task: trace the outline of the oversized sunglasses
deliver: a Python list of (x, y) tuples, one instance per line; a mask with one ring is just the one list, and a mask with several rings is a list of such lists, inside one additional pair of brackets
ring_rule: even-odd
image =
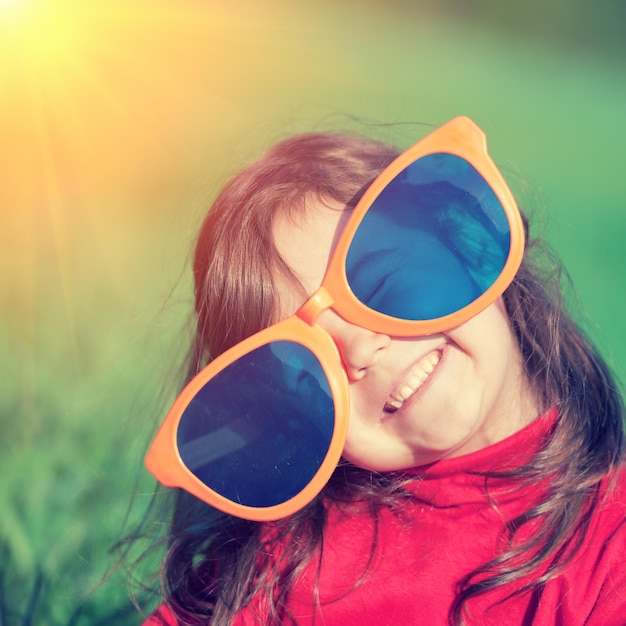
[(321, 491), (339, 462), (346, 436), (349, 411), (349, 385), (337, 348), (329, 334), (316, 323), (320, 313), (329, 308), (350, 323), (394, 337), (416, 337), (446, 331), (461, 325), (494, 302), (513, 280), (523, 257), (524, 233), (520, 214), (511, 192), (487, 152), (485, 134), (467, 117), (458, 117), (437, 129), (395, 159), (367, 189), (348, 220), (330, 260), (322, 285), (294, 315), (255, 334), (217, 357), (188, 383), (172, 406), (147, 453), (146, 466), (163, 485), (182, 488), (225, 513), (257, 521), (284, 518), (305, 506)]

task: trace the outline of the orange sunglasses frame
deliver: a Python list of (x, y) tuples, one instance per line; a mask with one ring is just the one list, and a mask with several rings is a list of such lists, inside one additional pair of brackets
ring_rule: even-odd
[[(324, 310), (331, 308), (346, 321), (382, 334), (401, 337), (416, 337), (452, 329), (469, 320), (496, 300), (511, 283), (522, 261), (524, 250), (524, 231), (521, 216), (511, 192), (488, 153), (485, 133), (468, 117), (457, 117), (432, 132), (403, 153), (382, 172), (364, 193), (346, 224), (331, 258), (321, 286), (294, 315), (255, 334), (218, 356), (190, 381), (174, 402), (147, 453), (146, 466), (159, 482), (169, 487), (180, 487), (223, 512), (242, 518), (259, 521), (269, 521), (289, 516), (305, 506), (321, 491), (339, 462), (347, 433), (349, 409), (348, 381), (336, 346), (329, 334), (315, 322)], [(350, 289), (346, 276), (345, 263), (351, 241), (364, 215), (385, 187), (403, 170), (418, 159), (433, 153), (446, 153), (462, 157), (474, 167), (489, 185), (502, 205), (510, 226), (510, 246), (508, 258), (498, 278), (481, 296), (460, 310), (435, 320), (417, 321), (398, 319), (370, 309), (356, 298)], [(309, 483), (291, 499), (269, 507), (251, 507), (232, 501), (209, 488), (185, 466), (177, 447), (177, 431), (182, 415), (194, 397), (206, 383), (229, 365), (250, 352), (266, 344), (281, 340), (292, 341), (308, 348), (318, 359), (327, 377), (335, 408), (334, 430), (326, 457)]]

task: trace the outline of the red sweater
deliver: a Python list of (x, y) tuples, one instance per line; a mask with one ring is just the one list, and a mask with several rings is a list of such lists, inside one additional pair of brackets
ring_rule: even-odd
[[(386, 509), (382, 511), (372, 560), (363, 578), (374, 536), (372, 520), (368, 515), (343, 514), (335, 508), (330, 509), (328, 528), (325, 535), (319, 582), (320, 607), (314, 608), (312, 597), (317, 571), (317, 559), (304, 572), (289, 599), (288, 610), (301, 626), (426, 625), (444, 625), (455, 596), (455, 586), (461, 578), (495, 556), (503, 522), (527, 510), (536, 502), (541, 486), (521, 491), (510, 481), (491, 481), (487, 497), (484, 480), (474, 473), (503, 468), (503, 459), (507, 459), (507, 468), (519, 466), (539, 447), (552, 428), (556, 416), (550, 412), (518, 433), (483, 450), (416, 469), (416, 479), (408, 488), (425, 503), (406, 504), (411, 520), (401, 519)], [(484, 626), (626, 626), (626, 474), (621, 472), (616, 486), (596, 510), (582, 547), (565, 571), (547, 583), (540, 593), (526, 594), (495, 604), (522, 585), (521, 581), (476, 597), (468, 602), (469, 615), (468, 624)], [(160, 607), (160, 619), (153, 615), (143, 626), (177, 626), (177, 622), (166, 607)], [(246, 609), (233, 621), (236, 626), (257, 625), (252, 610)]]

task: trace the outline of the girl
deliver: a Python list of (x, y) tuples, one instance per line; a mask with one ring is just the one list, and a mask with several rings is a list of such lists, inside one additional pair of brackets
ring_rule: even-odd
[(533, 242), (525, 244), (527, 225), (487, 152), (483, 133), (468, 118), (456, 118), (402, 154), (380, 143), (334, 134), (306, 134), (283, 141), (235, 177), (220, 194), (202, 226), (193, 263), (197, 320), (188, 383), (159, 431), (147, 457), (148, 468), (166, 485), (178, 487), (162, 574), (164, 603), (146, 625), (249, 624), (400, 624), (623, 625), (626, 621), (626, 568), (621, 566), (626, 542), (621, 399), (604, 362), (564, 310), (557, 286), (532, 263)]

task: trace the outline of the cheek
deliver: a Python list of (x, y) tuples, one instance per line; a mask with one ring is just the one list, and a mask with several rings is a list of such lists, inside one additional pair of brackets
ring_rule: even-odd
[(525, 381), (522, 361), (517, 342), (512, 330), (502, 300), (496, 303), (461, 328), (455, 333), (451, 333), (460, 349), (467, 358), (466, 379), (471, 386), (472, 377), (475, 385), (481, 390), (482, 397), (481, 401), (486, 408), (500, 397), (517, 388), (523, 387)]
[(439, 395), (442, 399), (448, 393), (450, 402), (454, 403), (458, 416), (464, 413), (481, 415), (485, 412), (489, 413), (492, 405), (509, 390), (520, 386), (523, 382), (523, 370), (517, 342), (510, 327), (508, 317), (501, 299), (460, 327), (448, 333), (451, 344), (446, 365), (445, 380), (439, 381)]
[(478, 364), (487, 369), (496, 369), (502, 364), (517, 358), (518, 348), (502, 298), (499, 298), (496, 302), (467, 322), (449, 333), (450, 337)]

